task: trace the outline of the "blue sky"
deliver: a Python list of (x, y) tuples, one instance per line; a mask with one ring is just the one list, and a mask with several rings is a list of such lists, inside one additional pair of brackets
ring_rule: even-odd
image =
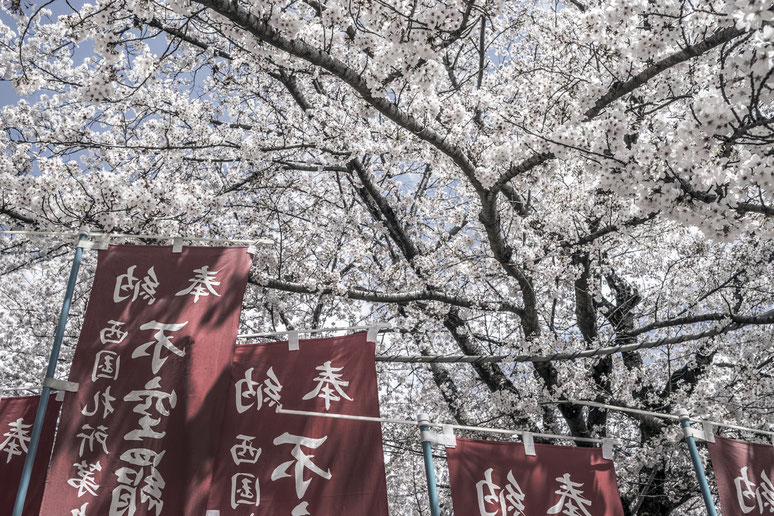
[[(9, 81), (4, 76), (0, 80), (0, 104), (2, 106), (15, 104), (21, 97), (17, 94)], [(55, 1), (45, 8), (52, 11), (52, 15), (47, 20), (55, 20), (58, 16), (72, 12), (72, 10), (67, 4), (67, 2)], [(4, 11), (0, 11), (0, 21), (15, 31), (16, 29), (16, 21)], [(75, 59), (83, 58), (91, 52), (84, 49), (79, 57), (77, 50)], [(25, 12), (31, 13), (40, 6), (35, 4), (31, 9), (25, 9)], [(80, 1), (70, 2), (71, 5), (78, 7), (84, 3)]]

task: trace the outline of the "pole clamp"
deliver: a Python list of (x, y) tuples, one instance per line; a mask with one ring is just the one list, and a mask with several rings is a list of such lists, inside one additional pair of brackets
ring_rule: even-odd
[(452, 425), (444, 424), (442, 427), (442, 432), (438, 433), (430, 430), (420, 430), (421, 438), (422, 442), (428, 442), (432, 444), (441, 445), (450, 448), (456, 448), (457, 444)]
[(77, 392), (79, 388), (79, 383), (56, 379), (50, 377), (46, 377), (43, 382), (43, 387), (47, 387), (53, 390), (58, 391), (73, 392)]
[(110, 242), (110, 235), (106, 234), (101, 235), (96, 235), (95, 240), (78, 240), (76, 247), (81, 248), (85, 250), (107, 250)]
[(704, 430), (695, 429), (689, 426), (682, 427), (684, 436), (687, 437), (691, 437), (695, 439), (695, 440), (704, 441), (714, 442), (714, 436), (712, 437), (713, 441), (709, 441), (706, 435)]

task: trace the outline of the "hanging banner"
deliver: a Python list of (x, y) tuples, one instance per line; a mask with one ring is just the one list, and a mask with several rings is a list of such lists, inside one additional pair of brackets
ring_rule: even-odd
[(755, 516), (774, 513), (774, 445), (751, 443), (715, 436), (715, 442), (707, 442), (708, 446), (719, 494), (723, 516)]
[[(20, 482), (38, 406), (39, 396), (20, 396), (0, 399), (0, 514), (5, 515), (12, 514), (17, 492)], [(46, 473), (53, 444), (57, 420), (62, 403), (52, 394), (47, 405), (44, 423), (36, 454), (23, 512), (23, 516), (38, 516), (45, 483)]]
[(69, 380), (81, 384), (76, 394), (67, 393), (40, 514), (75, 516), (203, 515), (211, 480), (214, 446), (213, 423), (222, 417), (233, 347), (236, 339), (241, 304), (252, 259), (245, 248), (188, 247), (175, 254), (170, 246), (118, 246), (99, 252), (98, 265), (81, 335), (73, 360)]
[(447, 448), (447, 453), (454, 514), (470, 516), (535, 516), (558, 515), (587, 516), (624, 516), (612, 461), (603, 458), (601, 449), (534, 444), (536, 456), (528, 456), (522, 443), (458, 439), (456, 448)]
[(342, 337), (299, 341), (299, 350), (291, 351), (287, 342), (244, 345), (237, 346), (232, 369), (232, 379), (207, 515), (302, 516), (387, 515), (386, 485), (380, 423), (276, 413), (277, 406), (294, 410), (378, 417), (379, 412), (375, 365), (375, 344), (366, 342), (365, 333)]

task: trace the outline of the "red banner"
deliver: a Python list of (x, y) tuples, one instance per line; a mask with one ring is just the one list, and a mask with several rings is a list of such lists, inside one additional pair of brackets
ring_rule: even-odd
[(211, 477), (215, 439), (212, 422), (222, 418), (232, 355), (247, 276), (252, 260), (245, 248), (188, 247), (175, 254), (170, 246), (113, 246), (100, 253), (92, 291), (69, 379), (80, 384), (77, 394), (67, 394), (42, 506), (41, 514), (74, 516), (193, 515), (204, 513)]
[(299, 341), (300, 350), (290, 351), (287, 342), (236, 346), (229, 398), (207, 515), (301, 516), (388, 515), (381, 428), (378, 423), (276, 413), (277, 406), (294, 410), (379, 417), (379, 410), (374, 357), (376, 345), (367, 342), (365, 333), (345, 337)]
[[(0, 399), (0, 514), (9, 516), (12, 512), (26, 457), (38, 406), (39, 396), (24, 396)], [(38, 516), (44, 488), (46, 473), (52, 448), (58, 415), (62, 405), (53, 394), (48, 402), (44, 424), (38, 446), (23, 513), (24, 516)]]
[(707, 443), (709, 450), (724, 516), (755, 516), (774, 513), (774, 445), (750, 443), (715, 436), (715, 443)]
[(447, 449), (454, 514), (469, 516), (535, 516), (558, 515), (585, 516), (624, 516), (612, 461), (603, 458), (601, 449), (535, 444), (536, 456), (526, 456), (523, 444), (465, 439), (457, 439), (457, 447)]

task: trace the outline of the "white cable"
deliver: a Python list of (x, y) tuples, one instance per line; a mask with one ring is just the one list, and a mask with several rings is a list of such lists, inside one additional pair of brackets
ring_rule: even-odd
[[(526, 433), (530, 433), (534, 436), (549, 439), (571, 440), (577, 442), (602, 443), (606, 440), (601, 439), (578, 437), (568, 435), (548, 434), (536, 433), (519, 430), (512, 430), (484, 427), (457, 425), (447, 425), (438, 423), (423, 421), (421, 425), (442, 428), (445, 426), (450, 427), (456, 430), (463, 430), (487, 433), (510, 435), (522, 435)], [(278, 408), (276, 412), (286, 414), (354, 420), (378, 422), (392, 424), (401, 424), (413, 426), (418, 426), (420, 425), (417, 421), (392, 419), (377, 417), (358, 416), (342, 414), (334, 414)]]
[(655, 412), (612, 405), (597, 402), (573, 400), (561, 400), (554, 403), (563, 403), (609, 409), (612, 410), (649, 416), (663, 419), (680, 420), (680, 416), (672, 414)]
[(757, 429), (736, 425), (708, 420), (689, 419), (689, 421), (699, 423), (707, 423), (715, 426), (728, 428), (755, 433), (766, 435), (774, 437), (774, 431), (769, 431)]
[[(680, 420), (681, 416), (665, 413), (661, 413), (606, 404), (597, 402), (573, 400), (564, 400), (551, 403), (566, 403), (578, 405), (594, 407), (649, 416), (657, 418), (673, 420)], [(688, 421), (699, 424), (706, 423), (719, 427), (722, 427), (766, 435), (774, 436), (774, 431), (770, 431), (741, 426), (732, 424), (714, 421), (694, 418), (688, 418)]]
[[(538, 433), (519, 430), (512, 430), (480, 427), (456, 425), (449, 425), (454, 429), (473, 431), (488, 433), (493, 433), (511, 435), (522, 435), (526, 433), (530, 433), (535, 437), (550, 439), (570, 440), (578, 442), (597, 443), (603, 443), (604, 439), (577, 437), (568, 435), (548, 434)], [(440, 426), (442, 425), (434, 424), (434, 426)]]
[[(273, 245), (274, 241), (268, 238), (248, 239), (228, 239), (200, 237), (177, 236), (185, 241), (219, 243), (226, 243), (262, 245)], [(116, 238), (131, 238), (161, 240), (172, 240), (175, 236), (152, 234), (135, 234), (113, 233), (93, 233), (89, 232), (87, 237)], [(32, 231), (14, 230), (0, 230), (0, 235), (7, 235), (12, 236), (16, 235), (27, 236), (60, 236), (69, 238), (79, 236), (79, 232)]]
[[(268, 238), (248, 239), (226, 239), (202, 237), (196, 237), (180, 236), (176, 236), (186, 241), (217, 243), (257, 244), (268, 245), (273, 245), (274, 241)], [(152, 234), (132, 234), (110, 233), (89, 233), (89, 237), (129, 238), (160, 240), (172, 240), (175, 236)]]
[(25, 390), (30, 391), (34, 391), (41, 390), (42, 386), (33, 385), (29, 385), (27, 386), (22, 386), (10, 388), (0, 388), (0, 392), (6, 392), (21, 391)]
[(6, 235), (13, 236), (17, 235), (26, 236), (59, 236), (71, 238), (76, 236), (80, 233), (76, 232), (65, 232), (43, 231), (34, 231), (12, 230), (0, 230), (0, 235)]
[(417, 422), (411, 420), (393, 419), (377, 417), (362, 416), (343, 414), (324, 413), (277, 408), (277, 413), (287, 414), (340, 419), (351, 420), (375, 422), (393, 424), (402, 424), (406, 425), (417, 426)]
[(315, 333), (346, 331), (351, 331), (368, 330), (376, 326), (380, 328), (386, 328), (389, 326), (385, 324), (374, 324), (376, 325), (360, 326), (334, 327), (330, 328), (318, 328), (294, 330), (288, 330), (273, 332), (246, 334), (241, 334), (237, 335), (238, 339), (271, 337), (285, 335), (291, 332), (314, 334)]

